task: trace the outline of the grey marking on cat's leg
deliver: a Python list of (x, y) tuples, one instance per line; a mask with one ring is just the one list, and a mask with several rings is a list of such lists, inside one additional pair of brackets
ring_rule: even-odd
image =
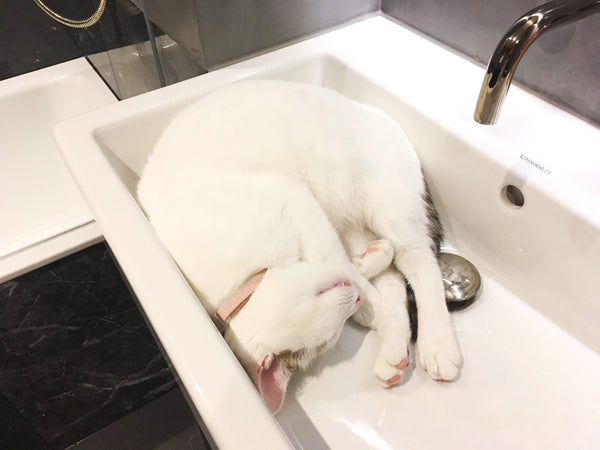
[(432, 250), (437, 254), (440, 250), (441, 244), (444, 237), (443, 229), (438, 212), (433, 202), (428, 184), (424, 178), (425, 189), (423, 195), (423, 200), (425, 207), (427, 222), (428, 232), (432, 242)]
[[(422, 197), (426, 212), (428, 233), (432, 243), (432, 249), (437, 256), (444, 238), (443, 227), (437, 210), (433, 202), (429, 186), (423, 174), (425, 189)], [(414, 292), (411, 286), (407, 284), (407, 305), (409, 314), (411, 330), (411, 341), (416, 342), (418, 335), (417, 307)]]

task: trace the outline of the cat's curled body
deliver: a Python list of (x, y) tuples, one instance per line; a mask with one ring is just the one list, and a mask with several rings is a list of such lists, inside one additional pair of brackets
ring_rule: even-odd
[(379, 332), (382, 345), (373, 370), (376, 378), (384, 387), (398, 383), (407, 364), (410, 329), (406, 304), (406, 280), (413, 287), (418, 308), (419, 334), (417, 342), (417, 361), (434, 379), (449, 380), (456, 376), (462, 360), (446, 309), (440, 272), (432, 248), (421, 168), (413, 147), (398, 124), (388, 115), (323, 88), (280, 81), (245, 81), (211, 92), (179, 114), (166, 129), (149, 158), (138, 186), (138, 198), (158, 235), (185, 274), (210, 314), (251, 276), (264, 269), (269, 269), (248, 303), (231, 320), (225, 338), (254, 381), (272, 412), (280, 409), (288, 382), (296, 367), (306, 368), (318, 353), (334, 345), (348, 316)]

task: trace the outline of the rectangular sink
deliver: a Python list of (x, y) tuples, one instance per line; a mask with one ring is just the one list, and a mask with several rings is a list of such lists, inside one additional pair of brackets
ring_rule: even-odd
[(57, 149), (52, 134), (53, 126), (61, 121), (118, 101), (83, 57), (0, 81), (0, 210), (4, 213), (0, 225), (0, 283), (73, 252), (101, 238), (88, 208), (77, 187), (73, 182)]
[[(70, 169), (184, 387), (201, 421), (219, 448), (440, 448), (452, 442), (452, 448), (565, 448), (593, 446), (600, 438), (600, 326), (600, 299), (596, 279), (600, 271), (600, 130), (513, 86), (498, 125), (486, 128), (470, 119), (484, 70), (383, 17), (373, 17), (330, 33), (64, 122), (55, 127), (55, 137)], [(370, 375), (377, 343), (377, 336), (349, 322), (337, 346), (310, 369), (293, 380), (282, 411), (273, 418), (150, 226), (136, 201), (135, 188), (147, 156), (170, 119), (182, 108), (216, 87), (247, 78), (294, 80), (326, 86), (351, 98), (384, 109), (402, 124), (418, 151), (450, 243), (482, 271), (484, 286), (482, 297), (467, 310), (452, 315), (465, 361), (460, 378), (452, 383), (436, 383), (411, 364), (407, 381), (392, 390), (380, 389)], [(506, 192), (508, 184), (523, 195), (522, 207)]]

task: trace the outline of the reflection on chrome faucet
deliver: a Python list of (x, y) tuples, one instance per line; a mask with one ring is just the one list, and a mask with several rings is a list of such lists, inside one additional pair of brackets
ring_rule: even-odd
[(507, 92), (518, 63), (528, 48), (544, 31), (579, 20), (600, 11), (600, 0), (573, 1), (565, 0), (555, 0), (544, 4), (527, 12), (513, 24), (499, 42), (488, 64), (487, 71), (483, 81), (474, 114), (474, 119), (478, 122), (484, 124), (492, 124), (496, 123), (502, 103)]

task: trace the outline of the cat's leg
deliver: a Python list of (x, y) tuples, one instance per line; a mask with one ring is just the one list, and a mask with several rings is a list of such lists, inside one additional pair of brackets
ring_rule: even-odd
[(404, 370), (408, 365), (409, 359), (409, 347), (411, 332), (407, 304), (406, 285), (404, 279), (400, 273), (393, 269), (388, 269), (373, 279), (372, 283), (381, 295), (381, 306), (378, 312), (375, 322), (381, 341), (381, 346), (377, 355), (374, 368), (374, 375), (379, 384), (384, 387), (389, 387), (399, 382), (402, 378)]
[[(401, 193), (394, 197), (393, 189), (389, 189), (373, 203), (380, 207), (373, 214), (372, 227), (378, 235), (392, 242), (396, 251), (394, 262), (395, 266), (403, 275), (414, 291), (417, 308), (418, 325), (419, 329), (416, 348), (418, 361), (421, 367), (425, 369), (432, 378), (440, 380), (452, 380), (457, 376), (462, 360), (456, 337), (453, 331), (449, 314), (446, 306), (441, 274), (437, 260), (432, 248), (432, 242), (429, 236), (427, 215), (424, 203), (416, 198), (411, 206), (411, 199), (404, 197), (404, 208), (399, 208), (391, 199), (403, 197)], [(391, 182), (387, 187), (394, 186)]]
[[(351, 257), (353, 263), (356, 267), (361, 275), (370, 280), (390, 266), (394, 256), (394, 249), (390, 242), (386, 240), (373, 240), (373, 236), (365, 231), (360, 232), (352, 229), (342, 233), (342, 239), (348, 253)], [(381, 308), (381, 298), (377, 297), (370, 301), (364, 301), (360, 308), (352, 317), (357, 323), (375, 330), (379, 328), (375, 315)]]
[(437, 260), (430, 247), (426, 245), (419, 247), (405, 247), (397, 250), (395, 261), (395, 265), (404, 275), (414, 291), (417, 308), (418, 332), (416, 347), (417, 356), (420, 366), (426, 370), (433, 379), (442, 380), (452, 380), (457, 376), (462, 362), (462, 358), (446, 306), (441, 274)]
[[(369, 242), (373, 242), (373, 236), (369, 235), (366, 231), (360, 231), (353, 229), (348, 229), (342, 233), (342, 240), (347, 251), (353, 261), (367, 252)], [(366, 327), (373, 329), (377, 329), (376, 322), (376, 318), (381, 308), (381, 296), (375, 296), (364, 299), (359, 309), (352, 317), (354, 321)], [(355, 264), (360, 273), (362, 268)]]
[(377, 304), (380, 300), (380, 295), (366, 277), (362, 275), (354, 265), (350, 264), (349, 258), (337, 232), (322, 209), (308, 189), (304, 186), (294, 183), (287, 198), (288, 219), (299, 235), (300, 254), (303, 261), (310, 262), (334, 262), (345, 263), (351, 272), (351, 278), (359, 291), (363, 304), (372, 302)]
[(381, 346), (377, 356), (374, 368), (374, 375), (379, 384), (385, 387), (389, 387), (399, 382), (408, 363), (408, 350), (411, 332), (407, 306), (406, 285), (403, 276), (394, 269), (387, 269), (394, 258), (394, 248), (388, 240), (371, 240), (372, 236), (365, 232), (347, 231), (343, 236), (343, 241), (350, 255), (359, 255), (352, 258), (362, 274), (372, 279), (373, 284), (380, 294), (378, 301), (372, 301), (364, 302), (356, 313), (352, 316), (355, 321), (376, 331), (381, 341)]

